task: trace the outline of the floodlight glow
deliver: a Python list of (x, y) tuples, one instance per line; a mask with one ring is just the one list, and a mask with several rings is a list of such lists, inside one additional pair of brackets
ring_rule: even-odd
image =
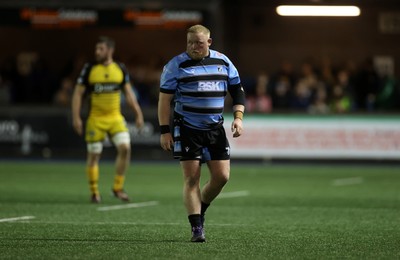
[(277, 13), (282, 16), (359, 16), (361, 12), (359, 7), (355, 6), (321, 6), (299, 5), (281, 5), (276, 8)]

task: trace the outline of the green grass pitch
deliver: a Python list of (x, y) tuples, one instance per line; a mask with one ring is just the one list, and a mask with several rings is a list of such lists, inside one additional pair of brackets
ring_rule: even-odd
[[(400, 166), (364, 165), (318, 165), (232, 164), (231, 177), (220, 198), (214, 201), (206, 216), (206, 229), (207, 243), (190, 243), (190, 230), (182, 199), (182, 178), (178, 162), (168, 163), (157, 163), (131, 162), (125, 186), (135, 204), (131, 207), (111, 197), (110, 190), (113, 178), (113, 163), (103, 162), (100, 166), (100, 189), (104, 201), (99, 205), (89, 204), (89, 193), (84, 170), (85, 162), (41, 162), (1, 161), (0, 166), (0, 259), (253, 259), (400, 259)], [(202, 182), (206, 181), (209, 172), (204, 166)]]

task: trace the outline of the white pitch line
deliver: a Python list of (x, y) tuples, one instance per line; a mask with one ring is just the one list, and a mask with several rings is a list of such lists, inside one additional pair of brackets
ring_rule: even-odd
[[(36, 221), (29, 223), (32, 225), (61, 225), (59, 224), (68, 225), (121, 225), (142, 226), (167, 226), (165, 225), (172, 226), (179, 226), (186, 225), (185, 222), (180, 222), (182, 223), (176, 222), (177, 223), (167, 222), (166, 223), (160, 222), (82, 222), (64, 221), (66, 222), (60, 221)], [(207, 226), (252, 226), (252, 224), (229, 223), (228, 223), (208, 223)]]
[(363, 183), (364, 179), (360, 177), (353, 177), (351, 178), (335, 179), (332, 184), (334, 186), (339, 186), (354, 185)]
[(217, 198), (222, 199), (227, 198), (231, 198), (240, 197), (249, 196), (250, 192), (245, 190), (243, 191), (229, 192), (225, 193), (221, 193)]
[(28, 220), (36, 218), (33, 216), (23, 216), (21, 217), (10, 218), (0, 219), (0, 222), (10, 222), (24, 220)]
[(100, 207), (96, 209), (99, 211), (107, 211), (124, 209), (133, 208), (137, 208), (149, 206), (153, 206), (158, 205), (158, 201), (147, 201), (149, 202), (133, 203), (121, 205), (119, 205)]

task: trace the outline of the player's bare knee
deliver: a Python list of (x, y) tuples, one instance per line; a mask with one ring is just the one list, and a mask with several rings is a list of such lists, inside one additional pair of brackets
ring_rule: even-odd
[(220, 175), (219, 177), (218, 175), (217, 182), (220, 184), (218, 185), (224, 186), (229, 180), (229, 176), (227, 175)]
[(119, 154), (124, 157), (126, 157), (130, 155), (130, 146), (126, 144), (120, 144), (117, 149)]
[(224, 186), (229, 180), (229, 174), (223, 173), (216, 173), (218, 174), (213, 174), (210, 181), (220, 186)]
[(223, 174), (225, 175), (221, 175), (220, 178), (220, 182), (224, 184), (226, 184), (229, 180), (229, 175), (227, 174)]
[(186, 177), (185, 179), (185, 183), (187, 187), (192, 188), (198, 187), (199, 183), (199, 181), (200, 181), (198, 177), (190, 176), (191, 177)]

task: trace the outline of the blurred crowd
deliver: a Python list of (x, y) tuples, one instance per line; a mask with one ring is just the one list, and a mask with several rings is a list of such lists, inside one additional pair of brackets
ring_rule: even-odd
[(264, 70), (253, 77), (247, 77), (243, 79), (247, 94), (247, 100), (246, 111), (256, 113), (287, 112), (304, 112), (314, 114), (372, 112), (383, 112), (400, 111), (400, 85), (390, 70), (379, 74), (371, 58), (367, 58), (360, 64), (350, 61), (334, 66), (329, 59), (324, 59), (320, 62), (305, 61), (296, 68), (292, 62), (283, 60), (277, 71), (271, 74)]
[[(319, 62), (311, 61), (305, 61), (300, 64), (295, 64), (290, 61), (284, 61), (276, 67), (276, 71), (263, 71), (249, 75), (242, 75), (242, 81), (246, 91), (247, 98), (246, 111), (254, 113), (297, 112), (303, 112), (315, 114), (367, 112), (400, 112), (400, 86), (393, 73), (379, 73), (374, 66), (373, 58), (366, 58), (364, 62), (357, 64), (351, 61), (347, 61), (342, 64), (332, 64), (329, 59), (323, 59)], [(77, 78), (84, 64), (89, 59), (84, 55), (78, 55), (65, 65), (61, 72), (54, 72), (36, 52), (21, 52), (14, 58), (4, 61), (0, 66), (0, 105), (50, 105), (65, 107), (69, 107), (74, 86)], [(160, 74), (165, 63), (161, 58), (156, 56), (151, 58), (132, 57), (124, 62), (129, 72), (140, 103), (143, 107), (157, 107)]]
[[(53, 105), (63, 107), (70, 107), (71, 101), (72, 93), (79, 75), (85, 63), (91, 61), (91, 57), (83, 54), (78, 54), (65, 64), (61, 70), (57, 72), (52, 68), (35, 52), (21, 52), (14, 58), (9, 59), (0, 64), (0, 105)], [(159, 79), (164, 64), (158, 56), (147, 58), (134, 57), (123, 61), (127, 68), (134, 86), (134, 90), (138, 96), (142, 106), (149, 106), (156, 105), (158, 98)]]

